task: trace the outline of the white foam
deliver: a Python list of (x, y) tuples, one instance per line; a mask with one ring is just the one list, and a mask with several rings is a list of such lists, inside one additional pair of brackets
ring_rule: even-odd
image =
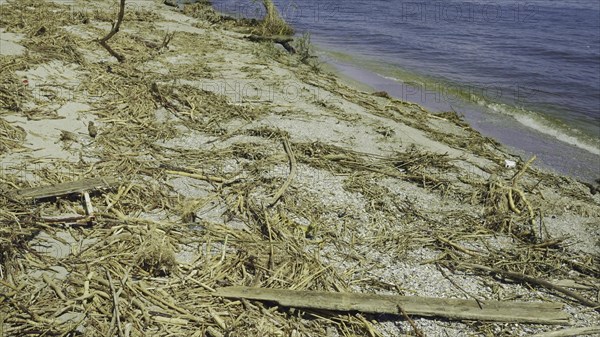
[[(551, 125), (547, 122), (544, 121), (542, 116), (536, 116), (537, 114), (533, 112), (524, 110), (519, 111), (515, 111), (504, 104), (494, 103), (489, 103), (484, 99), (472, 94), (470, 96), (470, 100), (478, 105), (486, 107), (496, 112), (512, 116), (516, 120), (523, 125), (546, 135), (548, 135), (560, 141), (582, 149), (596, 155), (600, 155), (600, 146), (593, 144), (573, 135), (568, 134), (565, 130), (561, 130), (556, 126)], [(380, 74), (377, 74), (379, 77), (398, 82), (403, 83), (403, 81), (397, 78)]]
[(502, 104), (488, 104), (487, 106), (493, 110), (493, 111), (510, 115), (523, 125), (537, 131), (555, 138), (560, 141), (577, 147), (596, 155), (600, 155), (600, 147), (590, 143), (578, 137), (569, 134), (565, 131), (561, 130), (554, 126), (550, 125), (542, 120), (541, 117), (537, 117), (534, 112), (522, 110), (521, 112), (512, 112)]
[(379, 76), (383, 78), (397, 82), (403, 82), (403, 81), (397, 78), (389, 76), (382, 75), (380, 74), (376, 74)]

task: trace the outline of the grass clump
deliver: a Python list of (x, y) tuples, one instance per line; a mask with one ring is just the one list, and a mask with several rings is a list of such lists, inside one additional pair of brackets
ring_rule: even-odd
[(265, 9), (265, 15), (256, 33), (260, 33), (262, 35), (290, 35), (294, 34), (293, 28), (282, 19), (278, 11), (271, 0), (262, 0), (262, 3)]
[(224, 17), (215, 11), (210, 1), (205, 0), (203, 1), (199, 1), (193, 4), (184, 6), (183, 13), (189, 16), (205, 20), (213, 24), (218, 23), (224, 20)]
[(174, 250), (170, 242), (169, 237), (157, 229), (151, 229), (144, 238), (137, 255), (137, 265), (150, 274), (154, 276), (165, 276), (170, 275), (172, 271), (176, 268), (176, 262)]
[(321, 64), (318, 59), (314, 54), (313, 46), (311, 42), (311, 37), (310, 33), (304, 33), (302, 37), (296, 40), (296, 51), (299, 58), (300, 62), (309, 66), (313, 72), (317, 73), (321, 73)]
[[(281, 35), (287, 36), (295, 34), (293, 28), (285, 22), (271, 0), (261, 0), (265, 12), (264, 17), (260, 20), (252, 18), (237, 18), (219, 13), (214, 9), (211, 2), (207, 0), (203, 0), (193, 4), (185, 6), (183, 10), (184, 14), (207, 21), (212, 24), (223, 23), (232, 29), (254, 34), (266, 36)], [(259, 0), (253, 0), (255, 4)]]

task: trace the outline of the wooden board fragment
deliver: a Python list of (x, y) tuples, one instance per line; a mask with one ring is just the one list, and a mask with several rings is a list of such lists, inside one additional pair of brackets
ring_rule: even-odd
[(81, 193), (85, 191), (90, 191), (105, 188), (109, 188), (121, 182), (117, 177), (100, 177), (98, 178), (94, 178), (84, 179), (77, 181), (63, 183), (47, 186), (21, 189), (13, 192), (11, 196), (16, 199), (42, 199), (51, 197), (62, 196), (74, 193)]
[(592, 335), (596, 334), (600, 335), (600, 326), (590, 326), (592, 327), (573, 328), (556, 331), (542, 333), (530, 336), (533, 337), (575, 337), (585, 335)]
[(282, 306), (301, 308), (341, 311), (354, 311), (377, 314), (399, 314), (399, 306), (408, 314), (425, 317), (438, 317), (453, 320), (466, 320), (550, 324), (568, 324), (568, 315), (561, 311), (563, 305), (558, 303), (482, 301), (478, 302), (474, 300), (451, 299), (369, 294), (302, 291), (243, 287), (229, 287), (217, 289), (212, 295), (230, 298), (240, 298), (275, 302)]

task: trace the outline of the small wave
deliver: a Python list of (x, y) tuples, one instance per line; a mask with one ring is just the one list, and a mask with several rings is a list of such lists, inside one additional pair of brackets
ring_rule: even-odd
[(519, 123), (544, 134), (553, 137), (558, 140), (577, 147), (596, 155), (600, 155), (600, 146), (593, 144), (593, 140), (586, 140), (584, 135), (579, 136), (571, 134), (576, 131), (568, 130), (568, 127), (564, 126), (555, 125), (539, 114), (531, 111), (517, 108), (513, 108), (501, 103), (484, 103), (483, 101), (479, 101), (478, 103), (487, 107), (495, 112), (509, 115), (516, 119)]
[[(474, 93), (473, 86), (465, 86), (449, 84), (438, 80), (432, 80), (406, 72), (398, 73), (400, 69), (393, 69), (384, 75), (385, 72), (380, 69), (372, 69), (377, 76), (400, 84), (407, 83), (427, 85), (434, 87), (438, 86), (444, 88), (451, 88), (451, 95), (466, 103), (471, 103), (483, 107), (490, 113), (499, 113), (510, 116), (519, 123), (529, 128), (556, 139), (556, 140), (584, 150), (596, 155), (600, 155), (600, 145), (597, 140), (565, 124), (553, 122), (540, 113), (508, 105), (503, 103), (493, 102)], [(389, 74), (391, 71), (394, 76)]]
[(379, 76), (386, 79), (397, 82), (403, 82), (403, 81), (395, 77), (382, 75), (380, 74), (376, 74)]
[[(490, 102), (479, 96), (469, 92), (455, 91), (453, 94), (460, 97), (465, 100), (483, 107), (487, 108), (493, 112), (511, 116), (519, 123), (527, 127), (554, 138), (562, 142), (582, 149), (596, 155), (600, 155), (600, 145), (594, 144), (594, 140), (587, 137), (576, 130), (572, 129), (565, 125), (559, 125), (550, 121), (539, 113), (519, 108), (514, 107), (501, 103)], [(404, 81), (393, 76), (378, 74), (381, 77), (396, 82), (403, 83)]]

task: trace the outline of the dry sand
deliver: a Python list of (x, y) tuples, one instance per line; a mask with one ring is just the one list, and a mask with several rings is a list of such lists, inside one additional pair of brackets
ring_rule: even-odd
[[(324, 71), (318, 72), (274, 44), (248, 42), (243, 34), (222, 23), (214, 23), (189, 16), (158, 1), (128, 1), (128, 11), (137, 13), (136, 19), (127, 20), (111, 45), (127, 58), (127, 65), (120, 65), (93, 41), (110, 30), (110, 22), (95, 13), (115, 8), (111, 1), (77, 2), (55, 9), (88, 14), (90, 23), (68, 23), (59, 28), (77, 40), (81, 63), (52, 58), (14, 71), (14, 79), (27, 81), (31, 95), (18, 112), (0, 106), (0, 119), (26, 134), (18, 142), (25, 150), (0, 152), (2, 189), (42, 185), (103, 173), (124, 174), (146, 194), (170, 187), (161, 194), (172, 201), (154, 202), (139, 209), (125, 202), (114, 207), (132, 218), (183, 228), (193, 228), (199, 233), (211, 226), (223, 225), (236, 237), (240, 233), (260, 234), (260, 228), (232, 208), (230, 200), (243, 197), (258, 205), (265, 204), (290, 173), (279, 135), (286, 134), (298, 159), (297, 174), (272, 214), (289, 232), (302, 237), (307, 252), (340, 279), (317, 282), (317, 275), (304, 275), (306, 282), (298, 275), (257, 274), (247, 283), (314, 290), (347, 291), (439, 297), (562, 302), (573, 326), (584, 327), (600, 324), (599, 313), (545, 288), (495, 279), (484, 274), (463, 270), (444, 270), (431, 262), (486, 261), (494, 267), (520, 270), (562, 284), (572, 279), (584, 285), (583, 295), (596, 301), (600, 285), (594, 273), (600, 252), (600, 194), (592, 195), (586, 185), (530, 167), (515, 186), (523, 190), (535, 216), (528, 220), (526, 203), (520, 198), (519, 213), (499, 207), (498, 214), (509, 217), (514, 229), (491, 223), (486, 196), (494, 180), (506, 187), (528, 158), (514, 158), (449, 115), (435, 116), (412, 104), (370, 94)], [(397, 317), (367, 316), (366, 329), (357, 328), (362, 316), (325, 313), (300, 315), (285, 311), (276, 313), (277, 320), (236, 322), (235, 303), (223, 302), (215, 309), (232, 329), (231, 336), (258, 335), (304, 336), (316, 333), (331, 336), (396, 336), (414, 333), (407, 321)], [(82, 275), (104, 258), (84, 265), (71, 264), (70, 257), (115, 233), (100, 215), (97, 224), (108, 232), (99, 240), (89, 228), (75, 233), (58, 224), (52, 233), (37, 231), (28, 245), (49, 256), (51, 275), (61, 282), (69, 275)], [(552, 326), (500, 323), (455, 322), (414, 318), (426, 336), (522, 336), (560, 329)], [(199, 268), (195, 262), (213, 249), (227, 261), (245, 254), (243, 245), (227, 249), (225, 244), (196, 241), (196, 247), (180, 245), (175, 250), (179, 267), (172, 277), (157, 278), (138, 273), (135, 277), (157, 287), (179, 282), (180, 272)], [(194, 168), (216, 176), (234, 177), (245, 184), (245, 193), (196, 178), (159, 175), (158, 163)], [(187, 105), (159, 106), (144, 86), (135, 87), (134, 83), (149, 78), (163, 90), (183, 93), (198, 89), (204, 97)], [(0, 17), (0, 57), (25, 57), (27, 42), (32, 33), (3, 25)], [(103, 330), (79, 314), (82, 310), (76, 304), (62, 321), (76, 321), (77, 331), (96, 336)], [(167, 335), (175, 327), (167, 324), (142, 328), (128, 325), (132, 335)], [(25, 282), (28, 278), (41, 279), (40, 269), (26, 265), (4, 282)], [(146, 51), (139, 39), (160, 43), (166, 33), (175, 33), (167, 49)], [(118, 197), (114, 191), (92, 199), (102, 214)], [(201, 305), (174, 293), (173, 297), (199, 317), (204, 317)], [(196, 321), (181, 329), (183, 336), (215, 325), (209, 318), (206, 325)], [(116, 74), (122, 74), (132, 86), (119, 88), (107, 83)], [(440, 242), (440, 236), (476, 253), (476, 258)], [(228, 281), (207, 278), (202, 281), (210, 288), (237, 281), (232, 275)], [(544, 228), (531, 239), (524, 224), (530, 220)], [(88, 121), (94, 121), (101, 131), (95, 139), (86, 134)], [(180, 218), (179, 209), (192, 208), (194, 225)], [(4, 314), (5, 329), (10, 336), (17, 322)], [(128, 257), (112, 262), (137, 271)], [(0, 14), (17, 10), (12, 1), (0, 7)], [(66, 213), (51, 205), (40, 206), (42, 212)], [(505, 168), (504, 159), (517, 160), (518, 168)], [(134, 142), (135, 136), (152, 141), (153, 147)], [(545, 252), (539, 244), (561, 238)], [(567, 264), (568, 259), (589, 267), (580, 270)], [(32, 1), (24, 10), (35, 11), (40, 2)], [(63, 131), (73, 133), (74, 139), (60, 140)], [(128, 117), (135, 107), (145, 114)], [(222, 157), (208, 158), (207, 153), (223, 153)], [(189, 282), (190, 292), (198, 286)], [(159, 145), (163, 152), (153, 153)], [(164, 207), (171, 202), (178, 207)]]

